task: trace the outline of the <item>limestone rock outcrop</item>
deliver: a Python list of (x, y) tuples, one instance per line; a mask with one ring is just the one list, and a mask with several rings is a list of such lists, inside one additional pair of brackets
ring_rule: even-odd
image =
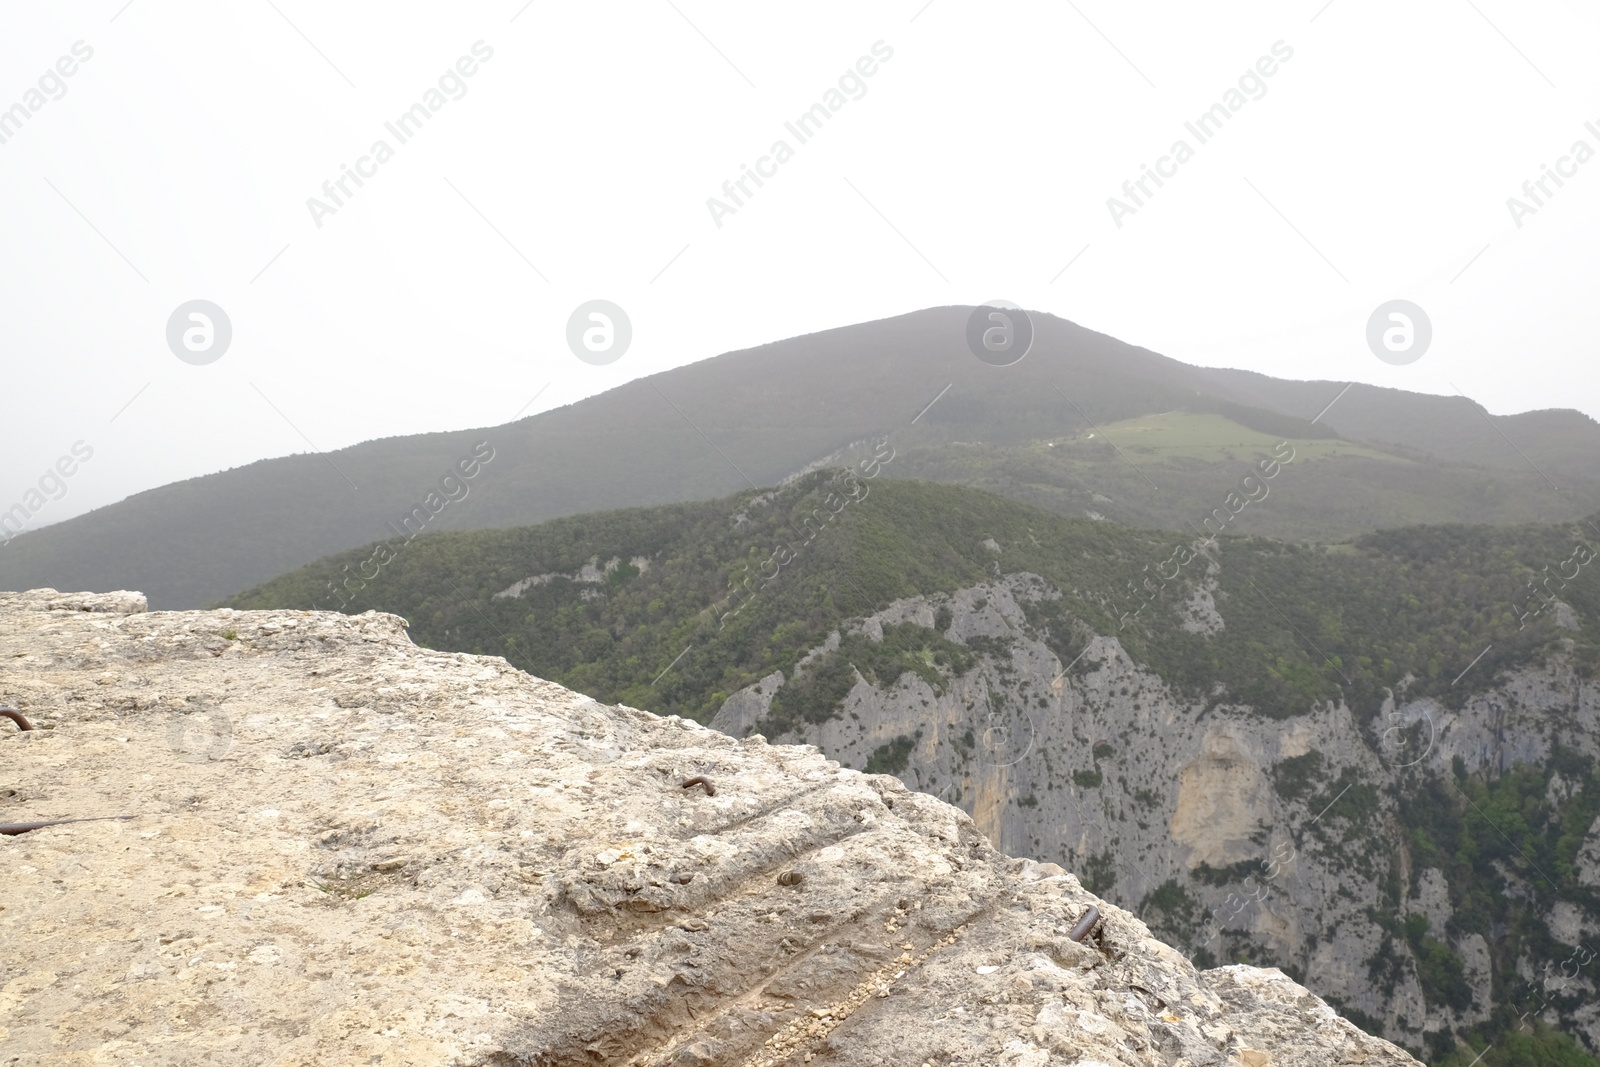
[[(36, 729), (0, 731), (0, 823), (93, 818), (0, 838), (7, 889), (0, 901), (0, 1062), (25, 1064), (522, 1065), (615, 1064), (1090, 1065), (1403, 1065), (1415, 1060), (1355, 1027), (1279, 972), (1239, 966), (1199, 972), (1135, 918), (1091, 894), (1064, 869), (998, 854), (967, 815), (890, 777), (845, 770), (810, 746), (777, 746), (626, 707), (608, 707), (489, 658), (418, 649), (396, 616), (277, 611), (145, 613), (142, 597), (34, 592), (0, 595), (0, 700), (24, 712)], [(1093, 906), (1104, 918), (1083, 942), (1067, 935)]]
[[(1016, 572), (955, 591), (907, 597), (843, 624), (802, 656), (796, 666), (732, 694), (710, 724), (738, 738), (757, 731), (780, 743), (811, 743), (846, 767), (890, 769), (913, 787), (960, 806), (1000, 850), (1075, 867), (1087, 887), (1134, 911), (1193, 959), (1270, 961), (1362, 1023), (1418, 1050), (1473, 1029), (1510, 1004), (1600, 1051), (1600, 1009), (1591, 1011), (1600, 984), (1586, 968), (1600, 913), (1579, 897), (1533, 919), (1548, 936), (1540, 949), (1511, 954), (1494, 926), (1455, 928), (1448, 903), (1469, 891), (1412, 859), (1413, 829), (1402, 816), (1400, 798), (1416, 798), (1430, 781), (1454, 797), (1457, 771), (1498, 776), (1517, 765), (1547, 768), (1561, 748), (1600, 762), (1600, 684), (1558, 643), (1543, 661), (1462, 685), (1457, 706), (1405, 694), (1406, 677), (1376, 720), (1364, 722), (1344, 700), (1296, 709), (1255, 707), (1170, 682), (1109, 634), (1069, 620), (1076, 591), (1056, 588), (1036, 574)], [(831, 714), (774, 713), (822, 658), (854, 636), (881, 642), (885, 627), (910, 621), (973, 653), (964, 667), (869, 680), (862, 675)], [(1410, 914), (1430, 919), (1429, 933), (1462, 976), (1470, 995), (1453, 999), (1419, 984), (1416, 949), (1392, 927)], [(1600, 886), (1600, 818), (1594, 818), (1573, 863), (1578, 885)], [(1548, 787), (1553, 813), (1572, 802), (1582, 783), (1554, 774)], [(1502, 867), (1506, 895), (1531, 900), (1536, 886), (1527, 876)], [(1051, 621), (1046, 605), (1066, 605)]]

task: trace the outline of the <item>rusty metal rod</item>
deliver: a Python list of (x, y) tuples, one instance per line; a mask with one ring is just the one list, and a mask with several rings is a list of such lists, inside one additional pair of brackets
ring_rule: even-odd
[(1080, 942), (1086, 938), (1098, 923), (1101, 917), (1098, 906), (1090, 905), (1083, 916), (1068, 935), (1069, 939), (1076, 942)]

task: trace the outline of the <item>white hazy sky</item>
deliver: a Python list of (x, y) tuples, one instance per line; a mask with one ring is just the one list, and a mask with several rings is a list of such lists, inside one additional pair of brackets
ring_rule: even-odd
[[(1583, 139), (1600, 151), (1598, 12), (1579, 2), (1305, 0), (1219, 4), (922, 0), (774, 5), (695, 0), (322, 5), (304, 0), (102, 0), (0, 7), (0, 110), (20, 102), (79, 40), (94, 52), (0, 148), (0, 511), (81, 438), (95, 453), (34, 521), (41, 526), (160, 484), (269, 457), (399, 434), (493, 424), (559, 406), (631, 379), (741, 347), (923, 307), (1006, 297), (1189, 362), (1471, 396), (1496, 413), (1562, 405), (1600, 416), (1594, 257), (1600, 229), (1600, 158), (1587, 162), (1518, 228), (1505, 202)], [(1407, 367), (1379, 362), (1363, 339), (1370, 312), (1395, 297), (1417, 302), (1433, 319), (1433, 347)], [(632, 348), (607, 367), (579, 362), (564, 343), (568, 315), (595, 297), (617, 302), (633, 319)], [(181, 363), (165, 344), (168, 316), (192, 298), (220, 304), (234, 326), (230, 350), (207, 367)], [(1213, 140), (1201, 145), (1185, 129), (1280, 40), (1294, 53)], [(881, 39), (894, 53), (809, 144), (784, 130)], [(408, 144), (384, 130), (480, 40), (494, 53)], [(719, 230), (705, 202), (782, 137), (796, 152)], [(1105, 202), (1182, 137), (1196, 154), (1118, 229)], [(305, 202), (382, 137), (396, 152), (339, 211), (315, 224)]]

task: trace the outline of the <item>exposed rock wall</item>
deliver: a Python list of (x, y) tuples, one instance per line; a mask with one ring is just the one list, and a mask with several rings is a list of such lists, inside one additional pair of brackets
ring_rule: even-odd
[[(808, 741), (845, 765), (859, 768), (897, 741), (910, 747), (901, 775), (912, 786), (958, 804), (1001, 849), (1074, 866), (1091, 888), (1142, 914), (1185, 948), (1284, 966), (1319, 994), (1383, 1027), (1389, 1036), (1419, 1048), (1429, 1033), (1471, 1026), (1488, 1015), (1495, 986), (1482, 934), (1448, 935), (1450, 892), (1439, 869), (1413, 871), (1394, 796), (1427, 775), (1448, 775), (1457, 757), (1466, 771), (1548, 763), (1555, 742), (1600, 757), (1600, 693), (1560, 658), (1502, 679), (1453, 712), (1433, 700), (1404, 700), (1386, 709), (1376, 737), (1341, 703), (1274, 718), (1254, 708), (1185, 697), (1127, 654), (1114, 635), (1091, 635), (1079, 661), (1064, 664), (1028, 620), (1026, 605), (1064, 596), (1035, 574), (1017, 573), (950, 594), (905, 599), (846, 627), (871, 637), (897, 621), (935, 627), (952, 642), (984, 648), (976, 666), (936, 687), (912, 671), (881, 687), (860, 676), (834, 718), (772, 735), (775, 741)], [(1474, 994), (1468, 1007), (1426, 1002), (1409, 946), (1370, 918), (1375, 908), (1399, 920), (1411, 912), (1429, 916), (1432, 935), (1450, 942)], [(779, 673), (731, 697), (712, 725), (738, 736), (771, 730), (765, 718), (787, 678)], [(1561, 988), (1577, 1001), (1540, 1008), (1544, 1018), (1600, 1051), (1600, 1009), (1592, 1009), (1594, 984), (1581, 976)], [(1565, 903), (1543, 919), (1553, 939), (1582, 953), (1582, 939), (1600, 933), (1600, 914)], [(1173, 606), (1178, 621), (1203, 618), (1202, 633), (1226, 626), (1225, 614), (1203, 582), (1188, 602)], [(1577, 857), (1579, 882), (1600, 886), (1600, 819)], [(1283, 777), (1292, 759), (1321, 761), (1306, 788), (1297, 791)], [(1389, 953), (1401, 959), (1394, 982), (1374, 981), (1372, 966)], [(1386, 900), (1383, 888), (1398, 861), (1400, 900)], [(1528, 959), (1522, 982), (1543, 964)]]
[[(1413, 1064), (1403, 1052), (1360, 1031), (1279, 972), (1239, 966), (1199, 973), (1130, 914), (1094, 896), (1062, 868), (998, 854), (963, 812), (889, 778), (847, 770), (810, 747), (776, 746), (593, 701), (485, 658), (416, 649), (393, 615), (230, 611), (144, 614), (137, 594), (100, 596), (0, 593), (0, 696), (34, 720), (37, 730), (0, 733), (0, 822), (129, 815), (0, 837), (8, 886), (0, 910), (0, 1048), (17, 1063), (87, 1064), (685, 1064), (1260, 1065)], [(1092, 906), (1105, 915), (1096, 935), (1081, 944), (1066, 935)]]

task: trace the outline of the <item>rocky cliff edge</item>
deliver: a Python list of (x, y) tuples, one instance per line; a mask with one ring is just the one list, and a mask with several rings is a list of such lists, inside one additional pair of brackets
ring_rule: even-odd
[[(396, 616), (279, 611), (146, 613), (139, 593), (73, 594), (0, 592), (0, 697), (36, 727), (24, 733), (0, 718), (0, 824), (94, 818), (0, 838), (0, 1063), (357, 1065), (798, 1064), (917, 1065), (1396, 1065), (1416, 1062), (1393, 1045), (1365, 1034), (1278, 971), (1235, 966), (1200, 973), (1132, 916), (1088, 893), (1069, 871), (997, 853), (963, 812), (887, 778), (844, 769), (809, 746), (774, 746), (623, 706), (609, 707), (488, 658), (416, 648)], [(1069, 936), (1092, 907), (1103, 919), (1082, 942)]]

